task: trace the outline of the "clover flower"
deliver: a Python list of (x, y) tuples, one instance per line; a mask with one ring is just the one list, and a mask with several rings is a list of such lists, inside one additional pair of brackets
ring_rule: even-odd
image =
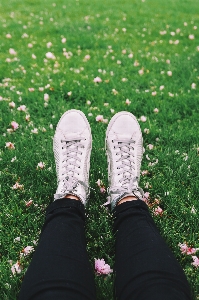
[(95, 259), (95, 269), (97, 274), (100, 275), (107, 275), (113, 272), (113, 271), (108, 264), (105, 263), (104, 259)]
[(20, 263), (18, 260), (13, 266), (12, 264), (11, 271), (14, 276), (16, 273), (18, 274), (21, 273), (22, 269), (20, 265)]
[(193, 261), (192, 264), (192, 265), (196, 267), (196, 268), (199, 267), (199, 258), (196, 256), (192, 256)]

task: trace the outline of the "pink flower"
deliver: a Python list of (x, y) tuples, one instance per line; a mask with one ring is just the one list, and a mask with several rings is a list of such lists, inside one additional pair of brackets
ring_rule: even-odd
[(65, 43), (67, 39), (64, 37), (63, 37), (61, 41), (63, 43)]
[(55, 59), (56, 58), (52, 52), (47, 52), (46, 54), (46, 58), (51, 59)]
[(163, 211), (158, 205), (154, 210), (154, 214), (157, 215), (162, 215)]
[(151, 150), (155, 147), (151, 144), (149, 144), (146, 146), (150, 149), (148, 150)]
[(17, 182), (13, 185), (12, 189), (16, 190), (17, 189), (23, 189), (24, 185), (22, 185)]
[(30, 207), (32, 205), (33, 201), (31, 198), (29, 201), (25, 202), (25, 205), (26, 207)]
[(186, 254), (188, 249), (188, 247), (186, 243), (181, 244), (180, 242), (178, 245), (180, 248), (180, 250), (182, 254)]
[(149, 192), (145, 192), (144, 195), (143, 201), (144, 200), (146, 203), (149, 199), (150, 192), (149, 194)]
[(17, 109), (18, 111), (22, 111), (25, 112), (26, 110), (26, 106), (24, 105), (20, 105)]
[(10, 142), (6, 142), (6, 148), (12, 149), (16, 149), (15, 148), (14, 144)]
[(13, 55), (17, 55), (16, 51), (12, 48), (10, 48), (9, 51), (10, 54)]
[(33, 88), (28, 88), (28, 89), (30, 92), (34, 92), (35, 89)]
[(101, 185), (101, 180), (99, 178), (96, 183), (97, 183), (98, 187), (102, 186)]
[(52, 42), (48, 42), (46, 45), (48, 49), (49, 48), (52, 46)]
[(187, 252), (186, 254), (189, 255), (195, 254), (197, 250), (196, 248), (188, 247)]
[(146, 122), (147, 118), (145, 116), (141, 116), (140, 119), (140, 121), (145, 122)]
[(9, 103), (9, 107), (12, 108), (16, 107), (15, 106), (15, 103), (13, 101)]
[(11, 34), (7, 33), (9, 34), (6, 34), (6, 38), (12, 38)]
[(193, 260), (193, 261), (192, 265), (196, 267), (199, 267), (199, 258), (196, 256), (192, 256)]
[(196, 84), (194, 83), (192, 83), (191, 86), (192, 89), (196, 89)]
[(24, 248), (21, 252), (22, 255), (20, 256), (26, 256), (30, 254), (32, 251), (33, 253), (34, 247), (32, 246), (28, 246)]
[(91, 59), (89, 58), (91, 58), (89, 54), (87, 54), (86, 56), (85, 54), (84, 61), (87, 61)]
[(108, 264), (105, 263), (104, 259), (95, 259), (95, 269), (97, 274), (100, 275), (104, 274), (107, 275), (113, 272), (113, 271)]
[(25, 119), (26, 121), (30, 121), (30, 115), (26, 115)]
[(96, 83), (98, 83), (102, 82), (102, 79), (101, 78), (97, 76), (98, 77), (95, 77), (93, 81)]
[(49, 101), (49, 96), (46, 92), (44, 95), (44, 101)]
[(106, 191), (106, 189), (103, 183), (99, 178), (96, 183), (97, 183), (97, 184), (100, 189), (100, 191), (101, 193), (105, 193)]
[(100, 186), (100, 191), (101, 193), (105, 193), (106, 191), (105, 187), (103, 185), (101, 188)]
[(38, 130), (39, 129), (35, 128), (31, 130), (32, 133), (37, 134), (38, 134)]
[(132, 102), (128, 99), (126, 99), (125, 103), (128, 105), (132, 104), (130, 103)]
[(189, 37), (190, 40), (194, 40), (195, 38), (196, 37), (192, 34), (190, 34)]
[(11, 268), (12, 273), (14, 276), (17, 272), (17, 274), (21, 273), (22, 269), (20, 265), (20, 263), (18, 260)]
[(141, 69), (138, 71), (139, 75), (143, 75), (144, 73), (144, 71), (145, 70)]
[(37, 166), (37, 169), (41, 168), (39, 169), (44, 169), (45, 165), (45, 163), (41, 162), (39, 162)]
[(154, 110), (154, 113), (158, 113), (159, 111), (159, 109), (158, 108), (154, 108), (153, 112)]
[(102, 122), (103, 120), (103, 115), (98, 115), (96, 118), (97, 123), (98, 122)]
[(172, 76), (172, 71), (167, 71), (167, 75), (170, 76)]
[(11, 125), (13, 129), (14, 130), (15, 130), (19, 128), (19, 124), (17, 122), (13, 121), (12, 120)]
[(144, 170), (141, 172), (142, 176), (144, 176), (149, 174), (148, 170)]

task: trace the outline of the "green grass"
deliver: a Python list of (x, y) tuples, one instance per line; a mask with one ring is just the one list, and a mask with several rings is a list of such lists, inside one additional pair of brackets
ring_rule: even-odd
[[(197, 1), (189, 0), (155, 0), (95, 1), (82, 0), (54, 1), (10, 0), (0, 4), (1, 25), (0, 54), (1, 137), (0, 142), (1, 183), (0, 196), (1, 205), (0, 220), (1, 240), (0, 257), (1, 261), (0, 270), (1, 277), (0, 300), (16, 299), (26, 270), (31, 259), (31, 255), (21, 261), (23, 268), (22, 272), (13, 276), (11, 272), (11, 265), (20, 259), (20, 251), (28, 245), (35, 247), (44, 219), (45, 209), (52, 200), (56, 187), (55, 165), (52, 149), (52, 139), (56, 125), (60, 117), (66, 110), (74, 108), (82, 110), (86, 115), (91, 125), (93, 138), (93, 149), (91, 159), (90, 186), (96, 190), (91, 192), (91, 199), (87, 209), (87, 234), (88, 250), (91, 263), (94, 269), (94, 258), (102, 258), (113, 267), (114, 261), (114, 242), (111, 216), (102, 205), (106, 200), (106, 195), (100, 193), (96, 181), (101, 178), (107, 188), (107, 166), (104, 148), (104, 141), (107, 124), (96, 122), (95, 117), (100, 114), (109, 121), (114, 113), (124, 110), (131, 112), (139, 119), (143, 115), (147, 117), (146, 123), (139, 121), (143, 133), (145, 152), (141, 169), (150, 171), (149, 176), (141, 176), (140, 184), (144, 191), (150, 193), (151, 204), (157, 197), (160, 201), (160, 206), (164, 211), (163, 215), (154, 217), (156, 224), (183, 268), (191, 285), (194, 300), (199, 298), (199, 269), (193, 266), (191, 256), (181, 254), (178, 244), (186, 241), (191, 247), (199, 248), (199, 224), (198, 220), (199, 206), (198, 198), (199, 182), (199, 143), (198, 134), (199, 120), (199, 63), (199, 9)], [(98, 299), (113, 299), (113, 275), (106, 277), (96, 276)], [(12, 121), (16, 121), (20, 126), (16, 131), (8, 133)], [(23, 190), (13, 190), (12, 186), (17, 182), (24, 185)], [(16, 149), (8, 149), (4, 146), (6, 142), (13, 142)], [(44, 106), (44, 93), (50, 94), (48, 105)], [(46, 59), (46, 52), (52, 52), (57, 59)], [(41, 161), (45, 163), (44, 170), (37, 170), (37, 164)], [(150, 167), (146, 155), (153, 161), (158, 160), (157, 164)], [(31, 198), (34, 204), (27, 208), (24, 203)], [(102, 83), (96, 84), (92, 80), (98, 76), (102, 79)], [(16, 110), (21, 105), (26, 105), (26, 112)], [(10, 47), (17, 51), (16, 55), (9, 54)], [(69, 60), (63, 54), (63, 47), (69, 54)], [(15, 108), (11, 109), (8, 104), (15, 101)], [(89, 54), (91, 59), (84, 62), (84, 57)], [(147, 144), (154, 144), (153, 150), (148, 149)], [(38, 128), (38, 135), (31, 132), (34, 128)], [(50, 49), (45, 45), (49, 42), (53, 43)], [(25, 120), (26, 114), (30, 115), (30, 121)], [(193, 40), (189, 38), (190, 33), (195, 35)], [(172, 76), (167, 76), (167, 71), (172, 71)], [(143, 68), (143, 76), (137, 72)], [(192, 83), (197, 84), (195, 89), (191, 88)], [(130, 105), (125, 104), (126, 99), (131, 101)], [(66, 43), (62, 43), (63, 36), (67, 39)], [(158, 108), (160, 112), (154, 113), (154, 108)], [(139, 61), (139, 66), (134, 66), (135, 61)], [(12, 38), (7, 38), (6, 34), (11, 34)], [(145, 128), (149, 129), (149, 134), (145, 133)], [(194, 206), (196, 213), (190, 212)], [(15, 241), (15, 237), (20, 237), (20, 241)], [(114, 95), (113, 88), (119, 93)], [(127, 57), (133, 52), (133, 58)], [(44, 91), (39, 91), (39, 87), (43, 87)], [(32, 93), (28, 88), (35, 88)], [(165, 35), (159, 33), (166, 30)], [(165, 60), (171, 60), (169, 65)], [(164, 84), (164, 90), (159, 89)], [(16, 161), (11, 161), (16, 155)], [(87, 100), (92, 101), (89, 106)], [(33, 53), (37, 59), (32, 58)], [(172, 37), (171, 32), (176, 32)], [(32, 48), (27, 46), (32, 43)], [(156, 96), (151, 94), (156, 91)]]

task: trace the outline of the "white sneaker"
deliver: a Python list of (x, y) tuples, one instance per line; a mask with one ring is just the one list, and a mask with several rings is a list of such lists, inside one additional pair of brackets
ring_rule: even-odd
[(140, 169), (143, 152), (143, 142), (141, 130), (138, 122), (135, 116), (128, 112), (119, 112), (113, 116), (109, 123), (106, 133), (106, 140), (105, 140), (107, 155), (108, 163), (108, 167), (109, 187), (108, 191), (109, 197), (108, 201), (111, 203), (111, 208), (114, 209), (118, 202), (127, 196), (134, 196), (139, 199), (143, 201), (143, 190), (138, 186), (140, 177)]
[(89, 195), (89, 186), (88, 188), (89, 180), (90, 157), (92, 146), (92, 139), (90, 126), (86, 117), (82, 111), (72, 109), (65, 112), (62, 116), (57, 126), (53, 142), (53, 149), (55, 158), (57, 175), (57, 179), (58, 185), (56, 193), (54, 196), (55, 200), (62, 198), (69, 194), (79, 197), (83, 204), (85, 205), (88, 199)]

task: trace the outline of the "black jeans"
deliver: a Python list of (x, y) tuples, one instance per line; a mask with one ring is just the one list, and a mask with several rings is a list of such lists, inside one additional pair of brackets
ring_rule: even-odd
[[(188, 283), (182, 269), (163, 239), (160, 235), (145, 203), (140, 200), (133, 201), (124, 203), (116, 207), (114, 211), (114, 230), (116, 233), (116, 238), (115, 287), (116, 299), (124, 300), (161, 300), (191, 300), (190, 289)], [(96, 299), (95, 291), (94, 276), (93, 272), (91, 268), (86, 250), (86, 245), (84, 227), (84, 205), (79, 201), (68, 199), (59, 199), (54, 202), (47, 208), (46, 219), (38, 245), (24, 279), (20, 293), (19, 300), (92, 300)]]

